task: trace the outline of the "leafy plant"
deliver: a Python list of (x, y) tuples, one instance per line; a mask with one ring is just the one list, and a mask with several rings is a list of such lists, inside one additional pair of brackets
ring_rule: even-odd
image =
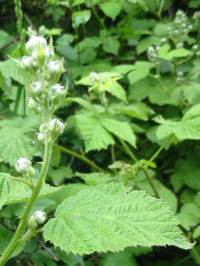
[[(49, 265), (90, 266), (110, 266), (114, 265), (135, 266), (183, 265), (188, 266), (200, 265), (199, 254), (200, 225), (199, 182), (199, 118), (200, 112), (199, 101), (200, 97), (199, 84), (199, 14), (197, 1), (130, 0), (126, 1), (82, 0), (71, 0), (25, 1), (2, 1), (1, 16), (0, 45), (1, 58), (0, 65), (0, 230), (0, 265), (28, 265), (45, 266)], [(16, 16), (16, 27), (14, 23), (13, 16)]]

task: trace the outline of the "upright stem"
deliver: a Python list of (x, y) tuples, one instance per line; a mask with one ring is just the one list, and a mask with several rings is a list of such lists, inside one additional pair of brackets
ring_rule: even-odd
[(44, 157), (42, 167), (38, 181), (32, 192), (31, 198), (30, 198), (24, 211), (20, 219), (20, 221), (17, 229), (13, 237), (5, 250), (0, 258), (0, 266), (6, 265), (5, 264), (15, 250), (23, 234), (27, 224), (30, 212), (31, 212), (32, 208), (38, 197), (42, 187), (45, 182), (45, 180), (51, 158), (52, 148), (52, 143), (50, 142), (46, 139), (45, 142), (45, 146)]

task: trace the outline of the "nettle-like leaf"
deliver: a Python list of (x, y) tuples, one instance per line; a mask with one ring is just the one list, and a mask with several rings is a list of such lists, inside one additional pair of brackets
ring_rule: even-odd
[(110, 145), (114, 144), (115, 142), (112, 136), (113, 135), (114, 135), (126, 141), (135, 147), (136, 143), (136, 138), (134, 134), (130, 125), (126, 122), (108, 118), (99, 118), (95, 116), (84, 114), (85, 115), (80, 114), (75, 116), (77, 124), (77, 127), (80, 133), (82, 139), (84, 140), (86, 151), (87, 152), (91, 150), (99, 150), (107, 148)]
[(91, 150), (100, 150), (106, 148), (110, 145), (114, 144), (114, 140), (112, 136), (104, 129), (100, 123), (100, 121), (95, 117), (83, 115), (76, 115), (77, 127), (83, 140), (84, 140), (86, 152), (87, 152)]
[(200, 103), (199, 105), (193, 106), (190, 110), (186, 112), (182, 119), (178, 121), (168, 120), (158, 118), (156, 121), (157, 122), (161, 124), (157, 129), (156, 134), (158, 138), (159, 139), (163, 139), (170, 136), (175, 136), (175, 137), (178, 141), (182, 141), (188, 139), (193, 139), (195, 140), (200, 139)]
[(133, 133), (131, 126), (126, 122), (124, 122), (108, 118), (102, 120), (102, 125), (110, 132), (120, 138), (126, 141), (131, 144), (131, 145), (135, 147), (136, 143), (136, 138), (134, 134)]
[(9, 163), (13, 166), (18, 158), (22, 157), (26, 157), (30, 159), (31, 159), (33, 155), (35, 155), (38, 150), (36, 144), (33, 140), (32, 136), (34, 131), (34, 127), (36, 127), (37, 123), (37, 122), (32, 116), (32, 119), (28, 118), (24, 119), (20, 118), (15, 118), (7, 120), (7, 119), (0, 121), (0, 158), (4, 161)]
[(183, 236), (177, 225), (178, 223), (176, 218), (162, 201), (151, 196), (142, 191), (135, 191), (129, 192), (120, 184), (111, 184), (94, 187), (91, 187), (83, 190), (76, 195), (63, 201), (56, 211), (55, 218), (50, 219), (44, 227), (43, 230), (44, 237), (46, 241), (51, 241), (54, 245), (59, 247), (67, 252), (71, 252), (75, 254), (89, 254), (93, 252), (105, 252), (109, 251), (116, 252), (122, 250), (128, 246), (144, 246), (149, 247), (154, 245), (158, 246), (173, 245), (185, 249), (193, 247)]
[[(20, 181), (12, 179), (12, 175), (5, 173), (0, 173), (0, 209), (5, 205), (15, 204), (17, 203), (26, 202), (30, 197), (32, 193), (32, 191), (30, 187), (24, 183)], [(39, 197), (41, 198), (53, 193), (59, 190), (60, 188), (53, 187), (45, 183)]]

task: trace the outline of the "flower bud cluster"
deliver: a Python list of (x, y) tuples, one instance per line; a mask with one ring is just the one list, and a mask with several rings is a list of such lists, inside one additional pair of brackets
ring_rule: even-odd
[(39, 36), (35, 33), (31, 31), (31, 35), (29, 39), (26, 44), (27, 55), (21, 58), (20, 64), (30, 77), (31, 77), (32, 81), (27, 87), (28, 101), (28, 106), (34, 111), (43, 115), (48, 112), (52, 114), (61, 102), (67, 93), (67, 89), (58, 82), (61, 76), (64, 71), (63, 60), (59, 59), (55, 56), (51, 40), (48, 44), (45, 38), (41, 36)]
[(46, 123), (41, 124), (41, 126), (39, 127), (38, 140), (42, 142), (44, 142), (46, 138), (51, 141), (56, 139), (58, 135), (63, 133), (65, 126), (65, 124), (58, 119), (55, 118)]
[(177, 11), (173, 24), (168, 28), (169, 36), (176, 42), (177, 46), (177, 48), (181, 48), (184, 46), (184, 42), (186, 38), (189, 33), (193, 28), (192, 24), (189, 23), (188, 18), (184, 12), (180, 10)]
[(38, 211), (35, 211), (33, 215), (32, 214), (28, 222), (29, 228), (33, 230), (37, 229), (39, 227), (44, 224), (47, 218), (46, 214), (45, 212), (41, 210), (36, 210)]
[(35, 171), (30, 160), (26, 158), (22, 157), (20, 158), (16, 161), (15, 168), (17, 172), (23, 175), (28, 176), (33, 176), (35, 173)]

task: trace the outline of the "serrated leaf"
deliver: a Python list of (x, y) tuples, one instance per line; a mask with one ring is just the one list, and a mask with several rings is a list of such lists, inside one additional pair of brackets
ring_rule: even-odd
[[(17, 203), (26, 202), (30, 197), (32, 193), (32, 192), (31, 188), (27, 185), (17, 180), (12, 179), (12, 175), (5, 173), (0, 173), (0, 209), (5, 205), (15, 204)], [(40, 193), (40, 198), (44, 197), (59, 190), (60, 188), (53, 187), (47, 184), (45, 184), (42, 189)]]
[(26, 157), (30, 159), (33, 157), (38, 150), (37, 147), (36, 142), (34, 142), (32, 137), (31, 134), (33, 134), (36, 121), (35, 121), (33, 117), (31, 121), (30, 118), (25, 119), (19, 118), (13, 118), (15, 119), (4, 120), (0, 121), (0, 156), (4, 161), (9, 163), (13, 166), (18, 158), (22, 157)]
[(86, 152), (90, 151), (91, 150), (99, 150), (107, 148), (108, 145), (114, 144), (114, 141), (112, 137), (102, 126), (100, 122), (97, 118), (89, 116), (83, 115), (77, 115), (75, 116), (77, 124), (77, 127), (83, 140), (84, 140)]
[(156, 245), (158, 246), (173, 245), (185, 249), (193, 247), (183, 236), (177, 225), (177, 218), (171, 213), (169, 209), (161, 200), (154, 198), (142, 191), (135, 191), (129, 192), (120, 184), (112, 184), (93, 187), (83, 190), (75, 196), (67, 199), (57, 208), (55, 218), (49, 220), (42, 230), (46, 241), (51, 241), (54, 245), (59, 247), (68, 253), (71, 252), (75, 254), (89, 254), (95, 251), (102, 252), (110, 251), (115, 252), (122, 250), (128, 246), (145, 246), (147, 247)]
[(102, 10), (105, 14), (105, 15), (109, 17), (113, 20), (118, 16), (121, 11), (122, 7), (121, 3), (114, 1), (107, 1), (107, 2), (100, 4), (101, 11)]
[(131, 144), (131, 145), (135, 147), (136, 143), (136, 138), (130, 125), (126, 122), (124, 122), (112, 119), (107, 118), (107, 119), (102, 120), (102, 125), (109, 131), (116, 136), (126, 141)]

